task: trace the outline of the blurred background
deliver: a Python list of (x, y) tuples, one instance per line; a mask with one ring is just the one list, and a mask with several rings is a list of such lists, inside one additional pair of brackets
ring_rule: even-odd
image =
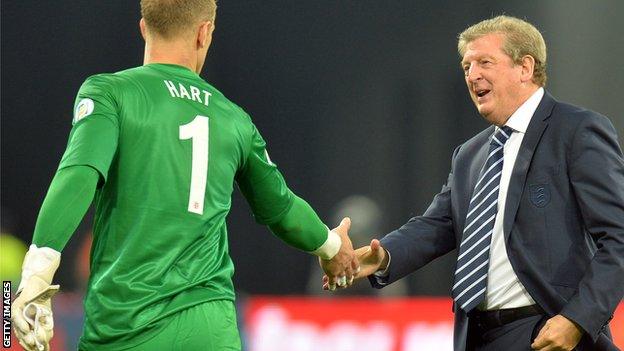
[[(219, 6), (213, 42), (202, 76), (250, 114), (267, 141), (271, 159), (279, 166), (292, 190), (309, 202), (328, 225), (337, 225), (341, 217), (348, 214), (353, 220), (352, 239), (359, 247), (405, 223), (409, 218), (422, 213), (447, 178), (452, 149), (487, 126), (475, 110), (466, 91), (456, 49), (456, 35), (468, 26), (493, 15), (506, 14), (526, 19), (541, 30), (548, 46), (548, 91), (558, 99), (586, 107), (611, 117), (623, 143), (624, 127), (624, 21), (624, 2), (619, 0), (477, 1), (427, 1), (405, 0), (383, 1), (221, 1)], [(143, 44), (138, 27), (140, 13), (138, 1), (23, 1), (1, 2), (1, 193), (2, 279), (18, 283), (20, 260), (31, 238), (38, 210), (66, 145), (75, 93), (86, 77), (96, 73), (117, 71), (142, 64)], [(275, 344), (258, 342), (251, 336), (280, 329), (256, 331), (254, 321), (285, 321), (302, 311), (297, 308), (310, 303), (312, 311), (327, 302), (320, 288), (320, 273), (312, 257), (287, 247), (254, 221), (245, 200), (236, 192), (229, 220), (230, 249), (236, 265), (235, 285), (240, 296), (241, 326), (246, 332), (247, 349), (280, 350)], [(390, 333), (388, 338), (415, 338), (418, 350), (445, 350), (450, 326), (450, 290), (454, 257), (451, 253), (383, 292), (372, 291), (366, 283), (358, 284), (349, 294), (395, 297), (387, 301), (400, 311), (421, 311), (441, 303), (448, 315), (423, 330), (406, 320), (400, 336), (377, 325), (362, 327), (355, 335), (373, 335), (380, 330)], [(80, 298), (87, 272), (91, 219), (88, 215), (67, 246), (57, 279), (66, 292), (55, 307), (67, 326), (58, 336), (57, 349), (73, 348), (81, 326)], [(419, 335), (437, 335), (428, 349), (423, 340), (404, 333), (407, 329), (425, 331)], [(391, 346), (375, 345), (370, 350), (408, 350), (412, 343), (387, 343)], [(304, 326), (296, 334), (312, 338), (328, 326), (318, 321), (315, 334)], [(284, 301), (295, 310), (271, 310)], [(290, 296), (286, 299), (266, 300), (266, 296)], [(434, 300), (416, 300), (423, 296), (440, 296)], [(305, 350), (305, 337), (295, 350)], [(303, 296), (321, 296), (320, 300), (310, 298), (299, 300)], [(349, 341), (345, 341), (342, 350), (350, 350)]]

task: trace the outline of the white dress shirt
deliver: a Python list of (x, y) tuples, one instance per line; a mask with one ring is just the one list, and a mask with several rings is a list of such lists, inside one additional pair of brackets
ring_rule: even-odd
[(544, 88), (540, 88), (514, 112), (505, 125), (515, 130), (504, 145), (504, 157), (498, 197), (498, 210), (495, 220), (490, 250), (490, 259), (488, 272), (486, 296), (484, 301), (478, 307), (479, 309), (492, 310), (521, 307), (536, 304), (533, 299), (519, 280), (511, 265), (507, 254), (503, 231), (504, 213), (508, 189), (513, 168), (523, 139), (530, 121), (544, 94)]
[[(524, 136), (533, 115), (544, 95), (544, 89), (540, 88), (513, 113), (505, 125), (511, 128), (515, 131), (504, 145), (504, 158), (498, 197), (498, 211), (495, 220), (490, 250), (490, 259), (488, 273), (488, 280), (485, 300), (477, 307), (481, 310), (495, 310), (521, 307), (536, 304), (533, 299), (519, 280), (512, 267), (507, 254), (503, 233), (504, 211), (509, 184), (514, 165)], [(390, 253), (386, 251), (389, 257), (388, 265), (385, 270), (380, 270), (374, 274), (379, 284), (384, 285), (383, 278), (387, 277), (391, 259)]]

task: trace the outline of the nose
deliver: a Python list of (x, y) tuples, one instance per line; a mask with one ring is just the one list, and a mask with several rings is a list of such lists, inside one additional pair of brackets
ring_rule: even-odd
[(471, 82), (475, 82), (482, 78), (480, 70), (478, 65), (474, 64), (471, 64), (465, 73), (467, 81)]

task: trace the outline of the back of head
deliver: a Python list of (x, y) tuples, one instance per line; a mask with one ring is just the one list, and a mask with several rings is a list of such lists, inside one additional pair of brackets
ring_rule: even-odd
[(165, 39), (170, 39), (187, 33), (193, 31), (195, 26), (203, 21), (209, 21), (214, 23), (216, 15), (216, 0), (141, 0), (140, 2), (142, 15), (150, 32), (159, 36)]
[(547, 78), (546, 71), (546, 47), (545, 42), (540, 32), (531, 24), (523, 20), (513, 17), (503, 15), (482, 21), (467, 28), (459, 35), (458, 44), (458, 49), (459, 55), (463, 58), (467, 45), (471, 42), (479, 38), (489, 34), (503, 34), (506, 38), (502, 49), (516, 64), (520, 64), (524, 56), (529, 55), (535, 60), (535, 64), (533, 78), (533, 82), (539, 86), (545, 86)]

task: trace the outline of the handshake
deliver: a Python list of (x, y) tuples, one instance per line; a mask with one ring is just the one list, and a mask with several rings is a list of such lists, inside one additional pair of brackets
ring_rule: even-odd
[(380, 270), (386, 269), (389, 259), (387, 252), (381, 246), (379, 240), (373, 239), (369, 245), (354, 250), (351, 241), (348, 236), (348, 232), (350, 228), (351, 222), (349, 218), (344, 218), (338, 227), (331, 230), (341, 238), (341, 245), (337, 254), (330, 259), (319, 258), (319, 263), (325, 274), (322, 279), (323, 289), (332, 291), (337, 288), (346, 288), (354, 283), (354, 281), (372, 274)]
[[(15, 299), (12, 305), (12, 319), (15, 333), (20, 344), (27, 351), (49, 351), (49, 342), (53, 335), (53, 317), (51, 305), (51, 298), (59, 289), (59, 285), (52, 285), (53, 276), (60, 263), (60, 252), (50, 248), (32, 245), (24, 260), (21, 282)], [(358, 279), (372, 274), (387, 267), (389, 256), (376, 239), (372, 240), (370, 245), (354, 250), (348, 234), (351, 223), (350, 218), (344, 218), (338, 227), (332, 230), (327, 240), (329, 249), (323, 250), (318, 248), (319, 262), (325, 274), (323, 278), (323, 290), (333, 290), (337, 288), (346, 288)]]

